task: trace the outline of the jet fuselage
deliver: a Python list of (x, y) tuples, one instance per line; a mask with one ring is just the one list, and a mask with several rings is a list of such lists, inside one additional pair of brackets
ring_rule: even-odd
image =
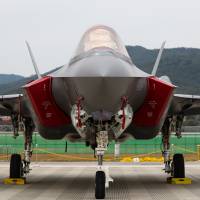
[(136, 138), (146, 139), (151, 138), (157, 135), (164, 121), (170, 102), (173, 92), (173, 85), (164, 82), (140, 70), (133, 64), (124, 47), (113, 30), (107, 27), (101, 26), (90, 29), (83, 37), (80, 43), (77, 53), (71, 60), (69, 64), (65, 65), (55, 72), (43, 78), (30, 83), (25, 86), (25, 94), (28, 101), (30, 110), (36, 122), (36, 125), (41, 135), (48, 139), (60, 139), (66, 136), (67, 138), (75, 141), (81, 139), (87, 141), (92, 145), (95, 145), (95, 133), (102, 130), (109, 131), (109, 139), (119, 140), (128, 134)]

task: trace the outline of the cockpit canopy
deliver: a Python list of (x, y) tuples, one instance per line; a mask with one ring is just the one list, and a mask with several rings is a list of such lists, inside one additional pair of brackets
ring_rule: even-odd
[(81, 40), (75, 53), (75, 56), (78, 56), (89, 51), (93, 49), (100, 48), (110, 49), (114, 51), (127, 57), (129, 57), (128, 53), (125, 47), (118, 36), (116, 32), (111, 28), (106, 26), (100, 26), (95, 26), (89, 29), (83, 36)]

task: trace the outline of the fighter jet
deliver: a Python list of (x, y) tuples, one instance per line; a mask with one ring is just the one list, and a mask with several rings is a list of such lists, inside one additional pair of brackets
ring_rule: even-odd
[(140, 139), (150, 139), (156, 137), (161, 131), (163, 148), (162, 152), (164, 159), (165, 172), (171, 173), (173, 177), (181, 178), (185, 177), (184, 158), (182, 154), (174, 154), (172, 160), (170, 154), (170, 145), (169, 140), (173, 125), (175, 132), (179, 138), (181, 135), (181, 128), (184, 116), (195, 114), (200, 114), (200, 96), (174, 94), (175, 87), (167, 76), (156, 77), (156, 73), (164, 47), (165, 41), (162, 45), (151, 74), (148, 74), (142, 71), (134, 65), (125, 47), (116, 32), (110, 27), (99, 25), (91, 28), (84, 34), (72, 59), (65, 65), (52, 73), (43, 76), (40, 74), (31, 49), (28, 43), (26, 42), (37, 76), (37, 79), (23, 86), (23, 94), (0, 95), (0, 115), (10, 115), (13, 123), (14, 131), (14, 136), (18, 135), (19, 124), (23, 124), (24, 130), (24, 155), (22, 159), (20, 154), (12, 154), (10, 164), (10, 178), (18, 178), (26, 176), (30, 171), (30, 166), (32, 151), (31, 144), (33, 131), (36, 127), (39, 134), (44, 138), (48, 140), (55, 139), (59, 140), (65, 138), (70, 141), (85, 141), (86, 145), (94, 149), (97, 159), (97, 170), (95, 180), (95, 195), (96, 199), (104, 199), (106, 178), (103, 168), (103, 157), (109, 143), (113, 141), (118, 142), (122, 142), (129, 138)]

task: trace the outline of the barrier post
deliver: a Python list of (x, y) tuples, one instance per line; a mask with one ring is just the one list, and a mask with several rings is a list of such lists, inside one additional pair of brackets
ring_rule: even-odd
[(115, 158), (119, 158), (120, 156), (120, 143), (116, 142), (115, 145), (115, 153), (114, 151)]
[(200, 145), (197, 145), (197, 159), (200, 160)]
[(171, 153), (173, 156), (175, 152), (175, 148), (174, 144), (171, 144)]
[(37, 143), (35, 144), (36, 150), (35, 148), (36, 152), (35, 157), (36, 165), (38, 162), (38, 152), (37, 147), (38, 149), (38, 144)]

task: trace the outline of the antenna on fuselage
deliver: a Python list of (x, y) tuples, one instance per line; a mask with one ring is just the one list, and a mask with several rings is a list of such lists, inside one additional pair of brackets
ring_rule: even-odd
[(33, 65), (38, 78), (38, 79), (42, 78), (41, 73), (40, 75), (39, 70), (36, 62), (34, 57), (30, 46), (28, 42), (26, 40), (25, 42), (26, 44), (29, 52), (30, 58), (31, 56), (32, 63)]
[(160, 61), (164, 48), (166, 42), (165, 40), (162, 44), (157, 57), (152, 71), (151, 75), (155, 76), (159, 65)]

